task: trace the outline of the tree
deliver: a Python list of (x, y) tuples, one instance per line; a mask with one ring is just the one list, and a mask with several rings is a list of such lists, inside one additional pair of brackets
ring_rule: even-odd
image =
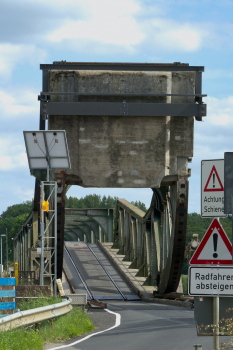
[(145, 212), (147, 211), (147, 209), (144, 203), (143, 203), (139, 200), (139, 201), (132, 202), (134, 201), (131, 202), (131, 203), (140, 209)]
[[(9, 206), (6, 211), (3, 212), (0, 216), (0, 232), (1, 234), (5, 234), (7, 228), (8, 236), (8, 244), (9, 264), (13, 262), (13, 242), (12, 238), (14, 238), (17, 234), (20, 228), (24, 223), (26, 220), (32, 209), (32, 203), (31, 201), (27, 201), (20, 204), (12, 205), (14, 206)], [(3, 246), (3, 261), (6, 261), (6, 243), (5, 236), (2, 240)]]
[(27, 201), (20, 204), (16, 204), (8, 207), (6, 211), (2, 212), (1, 216), (0, 214), (0, 219), (3, 219), (7, 217), (16, 217), (22, 214), (26, 213), (30, 213), (32, 209), (32, 201)]
[(91, 194), (93, 195), (88, 195), (79, 199), (75, 197), (67, 197), (66, 195), (65, 202), (65, 207), (68, 208), (115, 208), (117, 199), (116, 197), (107, 196), (109, 197), (103, 196), (101, 199), (101, 196), (96, 194)]
[[(117, 201), (117, 197), (112, 197), (110, 196), (106, 197), (105, 194), (102, 198), (101, 196), (96, 194), (91, 194), (93, 195), (88, 195), (79, 199), (75, 197), (67, 197), (66, 195), (65, 203), (65, 207), (68, 208), (111, 208), (115, 209)], [(135, 202), (130, 202), (145, 212), (147, 211), (147, 209), (144, 203), (143, 204), (140, 200)]]

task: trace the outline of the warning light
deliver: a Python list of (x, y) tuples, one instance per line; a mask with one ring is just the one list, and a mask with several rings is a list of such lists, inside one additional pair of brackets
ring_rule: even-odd
[(42, 204), (42, 210), (47, 211), (48, 214), (49, 208), (49, 201), (43, 201)]

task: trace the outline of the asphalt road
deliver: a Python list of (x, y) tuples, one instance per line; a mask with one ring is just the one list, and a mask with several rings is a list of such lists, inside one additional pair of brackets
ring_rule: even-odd
[[(73, 343), (85, 338), (85, 336), (76, 338), (64, 343), (54, 346), (46, 347), (46, 349), (53, 349), (57, 348), (71, 350), (132, 350), (152, 349), (165, 350), (194, 350), (193, 345), (197, 344), (201, 344), (203, 350), (213, 349), (213, 337), (197, 337), (194, 322), (194, 314), (193, 310), (167, 305), (161, 305), (148, 303), (140, 301), (131, 302), (117, 301), (108, 302), (108, 309), (115, 313), (120, 314), (121, 321), (119, 326), (111, 330), (93, 336), (76, 344)], [(102, 310), (91, 310), (90, 314), (96, 327), (95, 333), (114, 326), (116, 319), (115, 315)], [(229, 341), (231, 337), (220, 337), (220, 341)]]

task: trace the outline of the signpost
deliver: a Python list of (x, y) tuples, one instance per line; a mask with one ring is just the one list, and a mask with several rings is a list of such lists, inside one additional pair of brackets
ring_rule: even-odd
[(233, 296), (233, 266), (191, 266), (189, 269), (189, 294), (195, 296), (213, 296), (211, 297), (218, 296)]
[[(232, 296), (233, 292), (233, 276), (232, 253), (232, 247), (231, 243), (219, 222), (215, 217), (190, 261), (188, 291), (189, 295), (198, 296), (208, 296), (213, 297), (213, 324), (218, 326), (219, 320), (219, 296)], [(212, 163), (212, 168), (208, 170), (209, 175), (202, 189), (211, 190), (208, 192), (212, 193), (213, 187), (213, 175), (214, 173), (218, 180), (217, 188), (222, 189), (223, 184), (215, 166)], [(214, 339), (213, 340), (215, 350), (219, 350), (219, 329), (217, 326), (213, 332)]]
[(224, 210), (224, 160), (218, 160), (203, 160), (201, 163), (201, 217), (226, 217)]
[(217, 219), (215, 218), (208, 229), (191, 259), (190, 261), (190, 265), (232, 265), (232, 246), (230, 241), (222, 227)]
[[(224, 217), (233, 212), (233, 152), (225, 152), (224, 159), (210, 160), (203, 160), (201, 163), (201, 217), (213, 217), (214, 219), (190, 261), (188, 293), (194, 296), (208, 296), (213, 297), (213, 321), (214, 325), (218, 325), (219, 321), (219, 296), (233, 296), (233, 275), (232, 252), (232, 245), (219, 222), (219, 217)], [(219, 328), (214, 329), (214, 349), (219, 349)]]
[(224, 192), (224, 210), (225, 214), (232, 214), (233, 210), (232, 205), (233, 185), (233, 152), (225, 152), (224, 155), (224, 185), (225, 183)]

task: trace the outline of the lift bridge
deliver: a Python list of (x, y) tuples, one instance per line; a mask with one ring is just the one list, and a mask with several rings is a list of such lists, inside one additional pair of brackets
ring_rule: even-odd
[[(49, 235), (52, 225), (45, 235), (44, 255), (45, 273), (44, 283), (49, 285), (56, 264), (58, 278), (62, 277), (63, 268), (71, 274), (73, 268), (83, 285), (90, 274), (82, 266), (96, 258), (102, 266), (105, 258), (96, 245), (106, 246), (124, 261), (129, 271), (133, 270), (135, 276), (141, 279), (143, 285), (151, 286), (158, 293), (176, 292), (181, 274), (185, 247), (188, 201), (188, 178), (192, 175), (188, 165), (193, 156), (194, 128), (194, 120), (201, 121), (206, 114), (206, 106), (202, 101), (202, 74), (204, 67), (178, 63), (168, 64), (106, 63), (73, 63), (63, 61), (40, 65), (43, 79), (42, 90), (39, 96), (40, 106), (40, 130), (55, 130), (65, 130), (69, 149), (71, 169), (50, 170), (50, 177), (57, 185), (56, 243)], [(89, 208), (85, 209), (65, 209), (65, 194), (71, 185), (86, 187), (115, 188), (152, 188), (152, 198), (150, 208), (145, 213), (124, 199), (117, 199), (116, 208), (108, 209)], [(45, 181), (47, 173), (43, 170), (31, 170), (31, 174), (35, 176), (35, 193), (32, 211), (14, 240), (14, 258), (19, 264), (19, 271), (39, 271), (41, 256), (40, 218), (41, 214), (41, 181)], [(57, 256), (52, 255), (52, 247), (57, 244)], [(45, 228), (49, 220), (49, 212), (44, 222)], [(93, 261), (93, 270), (101, 272)], [(103, 266), (106, 275), (107, 267)]]

